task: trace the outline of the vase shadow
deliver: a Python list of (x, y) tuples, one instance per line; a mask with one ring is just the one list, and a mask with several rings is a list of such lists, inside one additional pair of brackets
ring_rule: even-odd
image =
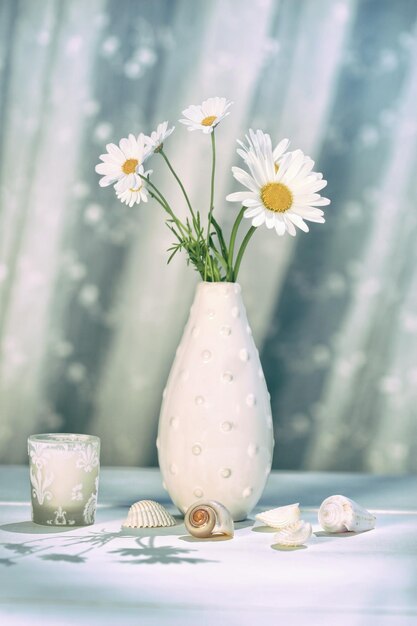
[(252, 526), (253, 526), (254, 522), (254, 521), (250, 519), (247, 519), (242, 521), (236, 522), (234, 522), (234, 526), (235, 530), (238, 530)]

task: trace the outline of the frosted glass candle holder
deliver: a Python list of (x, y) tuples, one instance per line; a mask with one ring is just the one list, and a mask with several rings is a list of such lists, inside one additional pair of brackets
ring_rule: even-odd
[(100, 439), (95, 436), (76, 434), (54, 434), (31, 435), (28, 439), (28, 446), (32, 508), (32, 521), (38, 524), (52, 526), (85, 526), (94, 524), (98, 490), (99, 470)]

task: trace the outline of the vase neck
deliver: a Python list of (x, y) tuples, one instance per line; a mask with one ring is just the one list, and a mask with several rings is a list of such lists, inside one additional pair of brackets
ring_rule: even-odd
[(210, 282), (200, 282), (197, 287), (194, 299), (193, 306), (193, 311), (202, 310), (206, 311), (208, 315), (215, 315), (214, 311), (224, 312), (228, 309), (233, 312), (233, 315), (239, 315), (235, 312), (244, 309), (241, 293), (241, 288), (238, 283)]

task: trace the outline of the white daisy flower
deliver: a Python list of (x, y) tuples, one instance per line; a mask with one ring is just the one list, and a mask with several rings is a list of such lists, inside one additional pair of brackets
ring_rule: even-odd
[[(118, 145), (111, 143), (106, 145), (107, 153), (100, 155), (100, 159), (104, 162), (96, 165), (95, 172), (103, 175), (99, 182), (102, 187), (108, 186), (127, 177), (133, 176), (137, 170), (144, 162), (151, 152), (146, 145), (145, 135), (141, 133), (136, 138), (133, 134), (129, 134), (128, 138), (122, 138)], [(128, 187), (132, 187), (134, 181), (130, 177)]]
[(265, 223), (266, 227), (270, 229), (275, 228), (278, 235), (283, 236), (287, 231), (292, 237), (296, 235), (296, 226), (306, 232), (310, 231), (304, 220), (320, 223), (324, 223), (324, 212), (317, 207), (330, 204), (330, 200), (321, 196), (318, 192), (327, 185), (327, 181), (323, 180), (321, 174), (312, 172), (314, 162), (300, 150), (285, 154), (279, 161), (278, 168), (271, 153), (259, 151), (255, 149), (246, 150), (245, 161), (249, 168), (250, 174), (237, 166), (232, 168), (234, 177), (247, 188), (247, 190), (229, 194), (226, 199), (233, 202), (239, 202), (247, 208), (243, 216), (252, 220), (252, 225), (257, 227)]
[(247, 145), (238, 139), (238, 144), (242, 147), (236, 151), (243, 159), (246, 162), (249, 153), (254, 152), (259, 157), (268, 158), (272, 155), (277, 171), (279, 167), (279, 162), (285, 153), (290, 143), (289, 139), (282, 139), (273, 150), (270, 135), (258, 129), (257, 131), (250, 129), (246, 137)]
[(150, 136), (145, 136), (145, 141), (147, 146), (152, 152), (156, 152), (161, 149), (166, 138), (170, 136), (176, 127), (174, 126), (168, 130), (168, 121), (159, 124), (156, 130), (152, 132)]
[(145, 172), (143, 166), (139, 166), (137, 173), (134, 173), (119, 180), (115, 185), (116, 197), (122, 202), (131, 207), (135, 204), (139, 204), (141, 201), (148, 202), (149, 194), (147, 190), (145, 181), (139, 175), (146, 177), (152, 173), (152, 169)]
[(185, 117), (185, 119), (178, 120), (182, 123), (187, 126), (189, 131), (197, 130), (201, 130), (205, 133), (211, 133), (223, 118), (227, 116), (230, 112), (226, 110), (234, 103), (226, 101), (226, 98), (213, 97), (206, 100), (200, 105), (192, 105), (190, 106), (182, 112)]

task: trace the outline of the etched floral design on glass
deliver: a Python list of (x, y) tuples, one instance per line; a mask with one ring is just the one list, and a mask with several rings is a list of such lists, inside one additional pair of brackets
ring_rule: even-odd
[(71, 498), (72, 500), (76, 500), (78, 501), (83, 499), (82, 487), (83, 487), (82, 483), (79, 483), (72, 488), (71, 494)]
[(98, 466), (99, 460), (97, 449), (93, 445), (89, 444), (80, 451), (80, 455), (77, 461), (77, 468), (82, 468), (85, 472), (90, 473), (94, 468)]
[(44, 434), (31, 436), (28, 441), (29, 469), (31, 486), (32, 508), (32, 518), (35, 523), (56, 526), (81, 526), (94, 524), (98, 492), (100, 441), (98, 437), (88, 435), (68, 434)]
[(53, 480), (53, 474), (51, 473), (44, 475), (41, 467), (36, 467), (30, 470), (30, 476), (32, 487), (32, 497), (38, 500), (39, 505), (43, 505), (45, 500), (52, 500), (52, 492), (47, 488), (52, 484)]

